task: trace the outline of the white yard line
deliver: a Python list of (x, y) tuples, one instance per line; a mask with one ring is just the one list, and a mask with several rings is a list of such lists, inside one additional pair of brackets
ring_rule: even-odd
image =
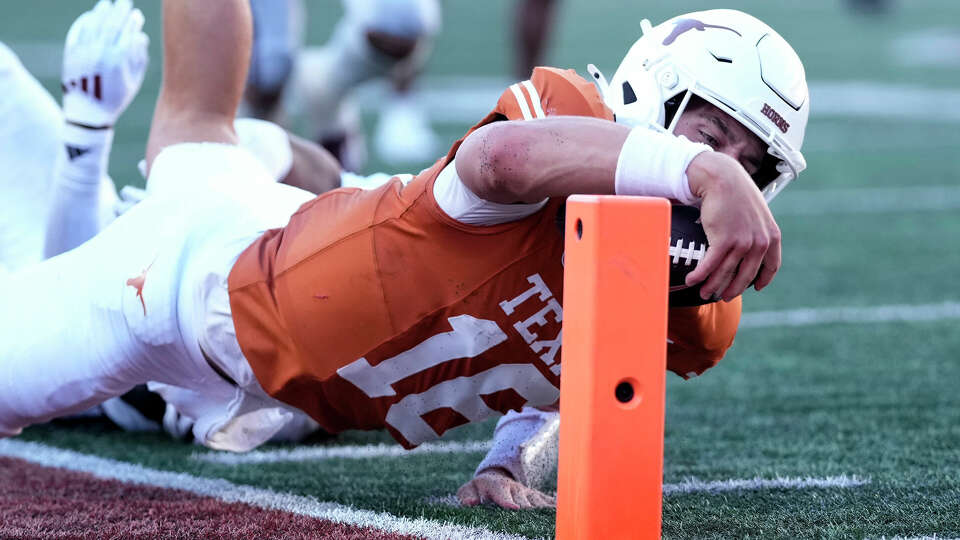
[(817, 477), (778, 477), (771, 479), (756, 477), (752, 479), (732, 479), (716, 481), (702, 481), (695, 478), (687, 479), (679, 483), (664, 484), (663, 489), (664, 495), (670, 495), (694, 493), (717, 493), (735, 491), (784, 489), (788, 490), (797, 489), (849, 488), (869, 484), (871, 479), (855, 476), (839, 475), (841, 476)]
[(415, 519), (395, 516), (387, 513), (362, 510), (336, 503), (319, 501), (311, 497), (276, 492), (271, 490), (236, 484), (220, 479), (198, 477), (183, 473), (174, 473), (51, 447), (37, 443), (0, 439), (0, 455), (17, 458), (41, 465), (89, 473), (101, 478), (157, 487), (181, 490), (231, 503), (243, 503), (262, 508), (279, 510), (360, 527), (372, 527), (389, 532), (440, 539), (455, 538), (502, 540), (520, 540), (525, 537), (494, 532), (478, 527), (462, 526), (419, 518)]
[(908, 321), (923, 322), (953, 319), (960, 319), (960, 302), (945, 302), (937, 304), (903, 305), (893, 305), (862, 307), (803, 308), (786, 310), (745, 312), (742, 316), (739, 328), (744, 329), (788, 326), (787, 327), (818, 325), (838, 323), (876, 323)]
[[(874, 540), (960, 540), (960, 537), (948, 536), (941, 536), (936, 533), (932, 535), (912, 536), (894, 536), (888, 538), (884, 536), (879, 539), (871, 539)], [(872, 540), (868, 538), (867, 540)]]
[(427, 454), (439, 454), (481, 452), (489, 451), (491, 441), (472, 441), (454, 442), (425, 443), (412, 450), (406, 450), (397, 444), (350, 445), (322, 447), (300, 447), (287, 450), (255, 451), (241, 454), (225, 452), (197, 452), (191, 455), (192, 459), (213, 463), (229, 465), (311, 461), (339, 458), (344, 459), (364, 459), (388, 457), (395, 458)]
[[(778, 477), (770, 479), (755, 477), (751, 479), (731, 479), (715, 481), (704, 481), (694, 478), (686, 479), (678, 483), (667, 483), (663, 485), (663, 495), (668, 496), (699, 493), (713, 494), (736, 491), (784, 490), (819, 489), (841, 489), (857, 487), (871, 483), (871, 479), (855, 476), (840, 475), (824, 477)], [(427, 503), (456, 507), (461, 506), (458, 498), (454, 494), (441, 497), (428, 497), (423, 501)]]

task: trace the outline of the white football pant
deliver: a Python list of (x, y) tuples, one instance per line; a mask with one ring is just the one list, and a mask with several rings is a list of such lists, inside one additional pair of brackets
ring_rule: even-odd
[[(164, 150), (155, 162), (148, 184), (151, 194), (90, 241), (72, 251), (0, 279), (0, 436), (16, 435), (22, 427), (80, 411), (150, 380), (184, 389), (178, 395), (166, 396), (177, 409), (196, 420), (193, 428), (195, 439), (217, 449), (246, 450), (266, 440), (289, 420), (290, 412), (262, 392), (238, 347), (229, 313), (226, 279), (237, 256), (264, 230), (285, 225), (293, 211), (313, 196), (301, 190), (273, 183), (264, 168), (246, 151), (234, 146), (207, 143), (175, 145)], [(175, 188), (157, 189), (165, 183)], [(204, 398), (189, 400), (192, 393)]]

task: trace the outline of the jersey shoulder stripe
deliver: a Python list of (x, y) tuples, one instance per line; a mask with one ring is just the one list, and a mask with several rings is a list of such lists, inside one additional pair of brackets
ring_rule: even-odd
[(546, 115), (543, 109), (540, 95), (536, 88), (530, 80), (527, 80), (520, 84), (526, 89), (530, 97), (534, 113), (537, 118), (544, 118)]
[(526, 97), (518, 84), (513, 84), (508, 88), (516, 100), (520, 112), (524, 120), (529, 120), (533, 117)]

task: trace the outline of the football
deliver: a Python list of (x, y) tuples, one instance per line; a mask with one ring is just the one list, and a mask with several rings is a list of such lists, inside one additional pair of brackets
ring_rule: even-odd
[(685, 284), (686, 276), (695, 269), (706, 253), (708, 245), (706, 234), (699, 221), (700, 214), (697, 208), (689, 206), (673, 205), (671, 215), (671, 234), (669, 251), (670, 273), (670, 282), (669, 305), (678, 307), (700, 305), (713, 302), (700, 297), (700, 285), (688, 288)]

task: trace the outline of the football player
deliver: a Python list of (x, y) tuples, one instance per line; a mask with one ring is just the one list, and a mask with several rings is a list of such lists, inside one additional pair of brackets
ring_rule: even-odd
[[(748, 15), (731, 11), (703, 12), (662, 38), (665, 46), (689, 37), (682, 47), (702, 46), (704, 35), (727, 31), (742, 38), (722, 41), (717, 54), (732, 55), (752, 46), (755, 58), (776, 60), (764, 73), (772, 114), (753, 101), (736, 110), (678, 69), (678, 84), (646, 69), (655, 66), (640, 46), (623, 61), (636, 69), (619, 70), (605, 99), (574, 72), (543, 68), (503, 93), (496, 107), (432, 166), (415, 177), (396, 177), (377, 190), (339, 189), (316, 198), (302, 190), (270, 182), (264, 168), (237, 143), (233, 122), (249, 63), (251, 20), (245, 1), (196, 2), (167, 0), (164, 5), (164, 77), (147, 148), (149, 196), (84, 246), (0, 281), (0, 435), (15, 435), (24, 426), (92, 405), (150, 379), (204, 395), (203, 403), (174, 403), (194, 420), (194, 438), (215, 449), (247, 450), (269, 438), (290, 419), (290, 406), (307, 413), (328, 431), (386, 428), (407, 448), (438, 437), (453, 426), (528, 406), (549, 408), (559, 397), (563, 238), (556, 219), (570, 193), (612, 193), (662, 196), (700, 207), (711, 248), (686, 283), (701, 286), (701, 297), (725, 299), (688, 314), (700, 365), (730, 344), (718, 321), (739, 312), (738, 296), (752, 283), (765, 288), (780, 267), (780, 234), (760, 190), (773, 195), (803, 167), (799, 151), (807, 110), (802, 65), (780, 36)], [(667, 130), (651, 127), (665, 108), (660, 83), (681, 91)], [(792, 113), (780, 104), (784, 99), (799, 106)]]
[[(0, 136), (5, 172), (2, 176), (5, 197), (0, 202), (0, 267), (13, 270), (69, 250), (90, 239), (126, 208), (142, 199), (147, 193), (127, 186), (120, 201), (107, 170), (115, 123), (140, 90), (146, 69), (148, 37), (142, 32), (143, 14), (128, 0), (102, 1), (75, 21), (66, 37), (61, 84), (65, 106), (62, 110), (5, 45), (0, 44), (0, 77), (7, 91), (0, 98), (0, 109), (7, 112)], [(251, 151), (269, 171), (271, 178), (318, 194), (340, 186), (340, 171), (335, 159), (316, 145), (292, 135), (265, 121), (238, 118), (234, 124), (240, 144)], [(188, 421), (141, 386), (135, 391), (85, 412), (81, 416), (104, 415), (126, 430), (161, 429), (161, 423), (172, 434), (181, 434)], [(298, 425), (312, 428), (311, 423), (302, 418)], [(288, 434), (304, 430), (288, 429)]]
[[(727, 135), (732, 128), (740, 133), (737, 139), (744, 143), (755, 135), (765, 142), (767, 153), (741, 153), (741, 162), (770, 201), (805, 165), (800, 150), (809, 104), (803, 67), (785, 41), (770, 28), (744, 14), (722, 10), (682, 15), (653, 28), (646, 20), (642, 25), (644, 33), (621, 63), (610, 85), (592, 64), (589, 69), (602, 89), (607, 103), (623, 122), (626, 109), (633, 119), (704, 141), (716, 148), (722, 145), (716, 134)], [(556, 468), (559, 413), (525, 406), (521, 411), (510, 411), (498, 421), (491, 450), (478, 466), (474, 478), (459, 489), (458, 496), (463, 505), (473, 505), (488, 502), (510, 509), (555, 506), (555, 498), (537, 489)], [(685, 379), (699, 375), (717, 363), (733, 340), (739, 320), (739, 308), (724, 304), (695, 307), (670, 307), (667, 364), (669, 369)], [(697, 110), (707, 113), (693, 118), (688, 113)], [(757, 47), (741, 46), (753, 38)]]

